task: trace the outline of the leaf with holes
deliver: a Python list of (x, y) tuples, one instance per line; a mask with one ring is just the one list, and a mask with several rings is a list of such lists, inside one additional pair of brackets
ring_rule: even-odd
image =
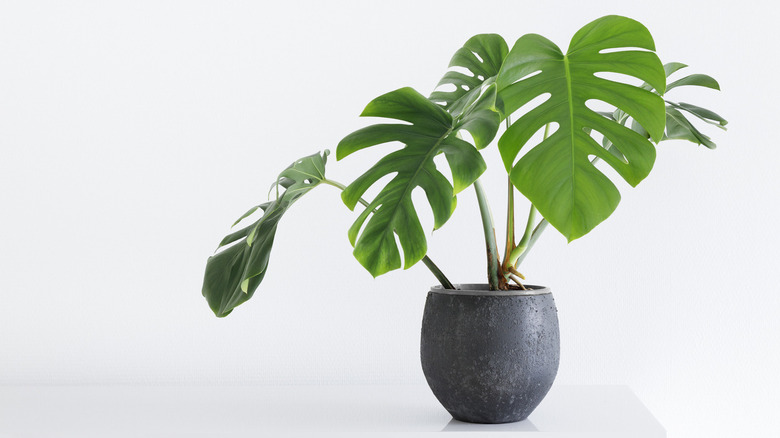
[[(544, 217), (570, 241), (585, 235), (613, 212), (620, 200), (620, 195), (613, 182), (591, 163), (589, 156), (601, 158), (633, 187), (643, 180), (651, 170), (655, 159), (655, 146), (643, 136), (586, 106), (589, 99), (605, 102), (626, 112), (647, 130), (653, 140), (660, 141), (664, 131), (664, 104), (661, 97), (640, 87), (601, 78), (598, 73), (616, 73), (641, 79), (662, 91), (666, 86), (663, 66), (653, 51), (654, 43), (649, 32), (642, 24), (625, 17), (607, 16), (589, 23), (574, 35), (566, 55), (550, 40), (535, 34), (525, 35), (518, 40), (506, 58), (497, 79), (506, 114), (511, 114), (535, 98), (549, 94), (549, 98), (517, 119), (499, 140), (499, 149), (513, 184), (528, 198)], [(515, 163), (520, 151), (536, 132), (551, 122), (557, 124), (557, 130), (526, 153)], [(591, 135), (592, 131), (599, 132), (614, 144), (614, 152), (607, 151)]]
[(204, 278), (202, 293), (216, 316), (221, 317), (227, 316), (234, 308), (250, 299), (263, 279), (267, 270), (276, 231), (280, 220), (294, 202), (319, 184), (324, 178), (325, 166), (329, 152), (325, 150), (322, 154), (314, 154), (298, 160), (285, 169), (278, 177), (272, 187), (277, 195), (275, 199), (252, 208), (239, 218), (234, 226), (260, 209), (264, 214), (255, 222), (225, 237), (220, 243), (218, 249), (233, 244), (212, 256), (207, 261)]
[(436, 88), (449, 85), (455, 89), (447, 91), (440, 90), (434, 91), (428, 99), (441, 105), (449, 112), (454, 115), (459, 115), (481, 95), (482, 88), (495, 82), (495, 79), (508, 52), (508, 47), (504, 39), (496, 34), (480, 34), (469, 39), (452, 57), (449, 66), (468, 70), (468, 74), (453, 69), (445, 74), (438, 84)]
[[(404, 268), (409, 268), (424, 257), (427, 251), (426, 237), (412, 201), (412, 191), (417, 187), (422, 188), (433, 212), (434, 228), (439, 228), (449, 219), (456, 205), (456, 194), (473, 183), (487, 167), (476, 147), (456, 136), (461, 129), (468, 130), (475, 139), (484, 137), (479, 133), (496, 130), (500, 119), (494, 108), (496, 94), (494, 85), (489, 87), (470, 105), (455, 117), (411, 88), (402, 88), (376, 98), (367, 105), (361, 116), (388, 118), (406, 122), (402, 124), (376, 124), (359, 130), (345, 137), (337, 147), (337, 159), (341, 159), (361, 149), (394, 141), (403, 143), (403, 148), (387, 155), (349, 185), (342, 193), (342, 200), (352, 210), (362, 195), (382, 177), (394, 175), (356, 220), (348, 232), (357, 260), (375, 277), (401, 267), (401, 257), (395, 238), (396, 234), (403, 250)], [(433, 158), (440, 153), (444, 154), (452, 174), (452, 184), (437, 168)]]

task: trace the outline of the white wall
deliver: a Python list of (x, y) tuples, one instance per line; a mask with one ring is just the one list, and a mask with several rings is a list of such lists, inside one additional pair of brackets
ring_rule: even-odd
[[(481, 2), (189, 2), (2, 2), (0, 15), (0, 383), (187, 382), (421, 382), (417, 339), (426, 288), (435, 281), (421, 265), (374, 280), (352, 259), (345, 232), (354, 217), (340, 202), (336, 190), (325, 186), (299, 202), (280, 227), (269, 273), (255, 298), (224, 320), (213, 317), (200, 293), (204, 262), (235, 217), (262, 199), (273, 176), (295, 158), (334, 146), (342, 136), (367, 123), (356, 116), (371, 98), (404, 85), (429, 93), (442, 74), (452, 53), (472, 34), (495, 31), (511, 42), (524, 33), (541, 33), (565, 48), (574, 31), (592, 19), (614, 12), (638, 19), (650, 28), (663, 61), (682, 61), (720, 80), (723, 92), (689, 92), (687, 100), (713, 108), (730, 120), (729, 133), (713, 132), (720, 147), (715, 152), (683, 142), (662, 142), (653, 174), (635, 190), (624, 190), (619, 210), (591, 234), (569, 245), (550, 229), (524, 265), (530, 281), (552, 286), (559, 309), (563, 346), (559, 383), (630, 385), (667, 428), (670, 437), (771, 436), (780, 426), (775, 410), (780, 403), (777, 264), (780, 148), (776, 140), (778, 85), (775, 28), (778, 16), (768, 2), (678, 2)], [(457, 282), (481, 281), (484, 271), (479, 220), (472, 191), (463, 193), (452, 221), (430, 238), (431, 255)], [(378, 155), (369, 151), (328, 167), (331, 178), (348, 182)], [(502, 218), (503, 173), (494, 148), (486, 151), (495, 217)]]

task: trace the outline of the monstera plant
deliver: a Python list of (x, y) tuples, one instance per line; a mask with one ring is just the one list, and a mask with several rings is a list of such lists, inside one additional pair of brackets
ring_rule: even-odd
[[(661, 64), (650, 33), (641, 23), (625, 17), (607, 16), (589, 23), (574, 35), (565, 53), (548, 39), (534, 33), (521, 36), (510, 50), (502, 37), (491, 33), (474, 36), (457, 51), (436, 90), (428, 98), (411, 88), (401, 88), (378, 97), (368, 104), (360, 116), (390, 119), (387, 123), (374, 124), (347, 135), (335, 148), (338, 161), (362, 149), (397, 141), (405, 146), (383, 157), (347, 187), (324, 176), (329, 150), (299, 159), (282, 172), (274, 182), (269, 201), (251, 208), (234, 226), (260, 209), (264, 214), (254, 222), (226, 236), (219, 245), (222, 250), (208, 259), (202, 293), (217, 316), (224, 316), (250, 298), (265, 276), (277, 226), (294, 202), (322, 183), (340, 188), (345, 205), (354, 210), (359, 202), (364, 207), (347, 233), (357, 259), (374, 277), (422, 261), (446, 289), (454, 286), (427, 255), (426, 235), (412, 200), (413, 189), (422, 187), (434, 216), (434, 230), (443, 226), (454, 212), (458, 193), (474, 186), (482, 215), (488, 258), (488, 282), (491, 289), (523, 288), (518, 266), (549, 223), (570, 241), (584, 236), (613, 212), (621, 199), (615, 184), (595, 165), (601, 159), (634, 187), (652, 171), (658, 141), (681, 138), (713, 149), (716, 145), (690, 122), (690, 117), (723, 128), (728, 122), (714, 112), (688, 103), (671, 101), (667, 94), (675, 88), (689, 85), (719, 89), (718, 83), (708, 75), (690, 74), (667, 84), (667, 77), (687, 66), (678, 62)], [(481, 154), (494, 140), (503, 121), (506, 127), (496, 144), (508, 175), (507, 244), (503, 259), (499, 255), (487, 199), (479, 178), (487, 167)], [(514, 199), (516, 190), (532, 203), (523, 235), (515, 242)], [(371, 201), (361, 198), (369, 188), (386, 175), (394, 175)], [(451, 174), (451, 182), (438, 168), (433, 158), (443, 153)], [(636, 85), (609, 78), (611, 72), (637, 79)], [(593, 109), (599, 105), (613, 107), (608, 111)], [(526, 109), (535, 99), (543, 102)]]
[[(510, 50), (503, 37), (493, 34), (474, 35), (453, 56), (449, 68), (429, 98), (411, 88), (402, 88), (372, 99), (360, 116), (384, 119), (345, 136), (335, 149), (338, 161), (364, 149), (394, 143), (404, 145), (386, 155), (347, 186), (326, 177), (328, 150), (299, 159), (279, 174), (271, 188), (268, 201), (249, 210), (235, 225), (263, 210), (258, 219), (224, 238), (217, 253), (208, 259), (202, 292), (216, 316), (223, 317), (252, 297), (267, 272), (274, 237), (281, 219), (298, 199), (322, 184), (340, 188), (343, 202), (350, 210), (361, 209), (347, 233), (355, 257), (373, 277), (422, 261), (441, 283), (429, 291), (422, 323), (421, 361), (426, 379), (437, 398), (456, 419), (482, 423), (516, 422), (527, 417), (547, 393), (558, 369), (559, 334), (556, 310), (549, 287), (526, 285), (519, 266), (549, 224), (570, 242), (584, 236), (612, 214), (621, 199), (617, 187), (598, 166), (608, 166), (633, 187), (649, 175), (656, 159), (656, 144), (666, 139), (682, 139), (714, 149), (715, 143), (695, 127), (691, 120), (725, 128), (727, 121), (712, 111), (690, 104), (671, 100), (670, 91), (685, 85), (720, 89), (712, 77), (694, 73), (666, 83), (669, 77), (687, 66), (676, 62), (664, 65), (656, 54), (652, 36), (641, 23), (625, 17), (607, 15), (588, 24), (574, 34), (566, 53), (541, 35), (528, 34), (519, 38)], [(481, 215), (487, 255), (487, 283), (454, 285), (428, 256), (426, 235), (411, 194), (420, 187), (433, 214), (434, 230), (444, 226), (455, 210), (457, 195), (473, 186)], [(497, 147), (507, 175), (506, 248), (500, 256), (487, 196), (479, 179), (487, 167), (482, 155), (498, 136)], [(522, 236), (515, 238), (515, 198), (517, 191), (531, 203)], [(446, 177), (434, 159), (443, 154), (451, 178)], [(372, 186), (379, 190), (371, 200), (363, 198)]]

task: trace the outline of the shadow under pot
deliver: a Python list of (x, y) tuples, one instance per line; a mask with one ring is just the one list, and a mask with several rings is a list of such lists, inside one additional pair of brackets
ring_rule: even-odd
[(528, 290), (492, 291), (484, 284), (455, 285), (457, 289), (444, 289), (440, 286), (433, 287), (427, 297), (422, 324), (421, 343), (421, 359), (423, 371), (430, 388), (439, 401), (456, 420), (475, 423), (508, 423), (526, 419), (547, 394), (557, 374), (560, 354), (560, 342), (557, 312), (551, 291), (547, 287), (525, 285)]

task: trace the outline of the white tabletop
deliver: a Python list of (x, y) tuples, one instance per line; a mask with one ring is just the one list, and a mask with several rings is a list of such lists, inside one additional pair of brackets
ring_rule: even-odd
[(515, 435), (546, 437), (653, 438), (666, 436), (664, 429), (629, 389), (623, 386), (554, 386), (544, 401), (525, 422), (497, 425), (477, 425), (454, 421), (438, 403), (427, 387), (421, 385), (370, 386), (20, 386), (0, 386), (0, 438), (131, 437), (197, 437), (358, 436), (367, 437), (390, 436), (429, 436), (430, 432), (452, 432), (469, 437), (490, 436), (497, 432), (513, 431)]

